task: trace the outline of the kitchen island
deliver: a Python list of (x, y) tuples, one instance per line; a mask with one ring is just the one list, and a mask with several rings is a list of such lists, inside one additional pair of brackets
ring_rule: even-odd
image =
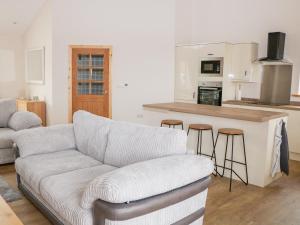
[(288, 114), (289, 124), (287, 127), (288, 137), (289, 141), (290, 159), (300, 161), (300, 140), (299, 136), (300, 130), (300, 102), (292, 102), (288, 105), (273, 105), (261, 104), (258, 100), (252, 99), (243, 99), (239, 101), (237, 100), (232, 100), (224, 101), (223, 104), (224, 107), (236, 108), (247, 109), (256, 109), (268, 111), (279, 112), (283, 112), (287, 114)]
[[(249, 183), (257, 186), (264, 187), (280, 176), (280, 174), (273, 178), (271, 176), (271, 168), (273, 153), (274, 137), (276, 124), (282, 120), (287, 121), (288, 114), (283, 112), (272, 112), (268, 111), (244, 109), (205, 105), (200, 105), (189, 103), (175, 103), (145, 104), (143, 113), (145, 123), (154, 126), (159, 126), (162, 119), (178, 119), (184, 122), (185, 131), (191, 123), (203, 123), (212, 125), (214, 130), (215, 137), (219, 128), (234, 128), (241, 129), (245, 132), (246, 150), (248, 165)], [(224, 159), (226, 136), (219, 136), (218, 144), (216, 148), (217, 160), (217, 164), (221, 165)], [(203, 139), (202, 152), (206, 154), (211, 154), (213, 147), (210, 132), (203, 132)], [(243, 162), (242, 139), (236, 136), (234, 148), (234, 160)], [(191, 131), (188, 138), (188, 148), (193, 149), (196, 153), (197, 137), (197, 132)], [(243, 166), (235, 163), (234, 168), (240, 176), (245, 177), (245, 170)], [(228, 151), (228, 157), (230, 157), (230, 151)], [(229, 176), (228, 170), (225, 176)], [(231, 148), (231, 144), (227, 147)]]

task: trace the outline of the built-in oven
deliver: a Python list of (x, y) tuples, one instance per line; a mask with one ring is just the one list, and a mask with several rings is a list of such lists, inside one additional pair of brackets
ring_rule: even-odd
[(215, 76), (213, 77), (219, 76), (223, 76), (223, 58), (215, 58), (211, 57), (213, 58), (202, 58), (201, 61), (201, 66), (200, 73), (202, 77), (210, 77)]
[(202, 104), (211, 105), (221, 106), (222, 104), (222, 82), (201, 82), (198, 87), (198, 104)]

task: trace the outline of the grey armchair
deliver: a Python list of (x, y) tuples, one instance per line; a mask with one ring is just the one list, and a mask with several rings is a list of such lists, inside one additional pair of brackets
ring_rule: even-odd
[(36, 114), (29, 112), (16, 112), (16, 101), (13, 99), (0, 99), (0, 164), (12, 163), (15, 159), (15, 151), (13, 148), (13, 144), (12, 137), (16, 131), (41, 126), (41, 120)]

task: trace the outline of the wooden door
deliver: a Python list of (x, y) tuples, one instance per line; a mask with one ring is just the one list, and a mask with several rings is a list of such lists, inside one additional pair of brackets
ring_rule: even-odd
[(71, 98), (72, 106), (72, 114), (78, 110), (85, 110), (94, 114), (106, 117), (110, 117), (110, 79), (109, 75), (110, 65), (110, 48), (72, 48), (72, 89), (72, 94)]

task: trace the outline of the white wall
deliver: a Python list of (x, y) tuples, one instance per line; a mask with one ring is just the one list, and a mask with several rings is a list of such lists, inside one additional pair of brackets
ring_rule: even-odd
[(47, 1), (43, 6), (34, 20), (24, 35), (24, 58), (25, 56), (25, 51), (29, 49), (45, 47), (45, 80), (44, 84), (30, 84), (26, 83), (26, 97), (31, 98), (34, 96), (38, 96), (42, 100), (46, 100), (47, 116), (47, 123), (50, 124), (53, 116), (53, 96), (52, 85), (53, 81), (52, 72), (52, 30), (52, 1)]
[[(218, 0), (176, 0), (176, 43), (222, 42), (226, 41), (231, 42), (255, 42), (259, 43), (259, 56), (264, 58), (267, 54), (267, 32), (280, 31), (287, 33), (285, 52), (285, 57), (294, 63), (293, 79), (292, 86), (292, 92), (298, 92), (299, 88), (300, 64), (300, 46), (299, 42), (300, 38), (300, 16), (299, 12), (300, 4), (299, 0), (231, 0), (222, 1)], [(256, 84), (244, 89), (244, 95), (251, 97), (251, 93), (255, 93)]]
[(3, 68), (0, 69), (0, 98), (12, 98), (21, 97), (25, 95), (24, 80), (24, 64), (23, 49), (22, 36), (0, 36), (0, 51), (6, 53), (7, 51), (10, 56), (12, 60), (10, 64), (7, 69), (7, 72), (11, 72), (8, 74), (1, 74), (1, 71), (3, 71)]
[[(54, 0), (53, 5), (53, 67), (53, 101), (55, 114), (53, 118), (53, 123), (66, 122), (68, 117), (68, 101), (69, 45), (112, 45), (112, 115), (115, 120), (139, 121), (137, 114), (142, 114), (142, 104), (148, 103), (173, 101), (174, 77), (174, 53), (175, 49), (174, 24), (174, 17), (175, 5), (173, 0), (128, 0), (124, 1), (112, 0), (108, 1), (102, 0), (66, 0), (62, 1)], [(126, 82), (130, 85), (126, 88), (118, 88), (118, 83)]]

